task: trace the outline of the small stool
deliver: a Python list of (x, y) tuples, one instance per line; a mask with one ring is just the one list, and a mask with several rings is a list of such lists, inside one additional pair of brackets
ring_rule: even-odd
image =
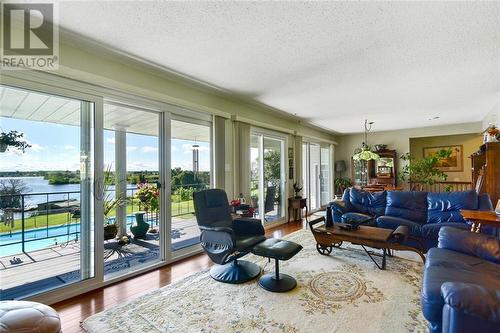
[(40, 303), (27, 301), (0, 301), (0, 332), (5, 333), (23, 332), (44, 333), (61, 333), (61, 326), (60, 319), (56, 311), (52, 308), (46, 305)]
[(252, 253), (259, 256), (275, 259), (275, 274), (267, 274), (261, 277), (259, 281), (259, 285), (266, 290), (273, 292), (285, 292), (293, 289), (296, 285), (296, 280), (292, 277), (286, 274), (279, 273), (279, 260), (288, 260), (301, 251), (303, 247), (296, 243), (289, 241), (272, 238), (270, 238), (260, 243), (253, 248)]

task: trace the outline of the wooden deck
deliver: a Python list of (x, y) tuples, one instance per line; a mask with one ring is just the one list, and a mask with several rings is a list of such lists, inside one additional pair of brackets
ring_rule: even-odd
[[(12, 295), (16, 295), (23, 286), (34, 291), (44, 288), (50, 288), (79, 280), (80, 256), (80, 243), (72, 240), (69, 244), (55, 245), (44, 249), (8, 256), (0, 257), (0, 285), (2, 294), (8, 295), (11, 288)], [(158, 234), (148, 234), (148, 240), (135, 240), (129, 245), (120, 248), (115, 241), (105, 242), (105, 274), (118, 275), (125, 269), (130, 270), (134, 265), (139, 263), (135, 256), (142, 262), (155, 260), (155, 252), (159, 257), (159, 245)], [(182, 242), (199, 236), (199, 230), (194, 219), (177, 219), (173, 220), (172, 245), (178, 244), (182, 246)], [(19, 264), (13, 261), (14, 257), (20, 259)], [(126, 260), (126, 264), (118, 264)]]

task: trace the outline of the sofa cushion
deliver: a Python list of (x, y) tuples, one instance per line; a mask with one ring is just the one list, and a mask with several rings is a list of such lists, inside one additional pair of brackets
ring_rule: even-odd
[(460, 212), (460, 209), (476, 210), (478, 207), (478, 195), (473, 189), (468, 191), (446, 192), (441, 192), (429, 193), (427, 197), (428, 210), (427, 223), (459, 222), (465, 222)]
[(499, 276), (500, 266), (477, 258), (449, 250), (436, 248), (431, 248), (427, 255), (426, 268), (424, 272), (421, 297), (422, 309), (425, 318), (432, 323), (441, 322), (444, 302), (441, 292), (441, 287), (444, 282), (458, 282), (473, 283), (494, 289), (500, 289), (500, 280)]
[(440, 223), (426, 224), (422, 226), (422, 236), (423, 238), (435, 241), (436, 246), (438, 242), (438, 240), (439, 232), (441, 228), (441, 227), (448, 226), (456, 228), (463, 230), (469, 230), (470, 226), (464, 223), (452, 222), (450, 223)]
[(396, 217), (388, 216), (382, 216), (377, 219), (377, 226), (383, 228), (395, 230), (399, 225), (407, 226), (409, 229), (409, 235), (416, 237), (421, 237), (422, 232), (421, 228), (423, 227), (420, 224), (406, 219)]
[(354, 209), (357, 212), (374, 216), (379, 216), (384, 214), (386, 203), (386, 191), (380, 192), (370, 192), (359, 190), (355, 188), (351, 188), (349, 194), (349, 200), (350, 204)]
[(387, 205), (385, 211), (385, 216), (390, 216), (397, 217), (423, 224), (426, 220), (427, 216), (427, 192), (403, 191), (389, 191), (387, 194)]

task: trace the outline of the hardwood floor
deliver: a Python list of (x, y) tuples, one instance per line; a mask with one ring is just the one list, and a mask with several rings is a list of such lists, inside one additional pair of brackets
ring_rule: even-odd
[[(185, 276), (194, 272), (206, 269), (213, 264), (205, 254), (200, 254), (195, 256), (129, 279), (125, 280), (55, 304), (53, 306), (58, 312), (62, 321), (62, 328), (64, 333), (84, 332), (80, 327), (80, 322), (92, 315), (112, 307), (118, 304), (135, 298), (146, 293), (162, 287), (179, 280)], [(300, 222), (291, 222), (266, 231), (266, 236), (272, 236), (278, 238), (298, 230), (304, 228), (304, 224)]]

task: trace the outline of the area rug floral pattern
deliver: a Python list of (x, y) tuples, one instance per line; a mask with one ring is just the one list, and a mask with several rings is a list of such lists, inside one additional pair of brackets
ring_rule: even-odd
[[(420, 311), (419, 293), (423, 266), (421, 262), (398, 258), (388, 258), (387, 270), (380, 271), (359, 247), (344, 245), (339, 249), (335, 248), (330, 256), (323, 256), (317, 253), (313, 237), (309, 231), (298, 231), (283, 238), (302, 244), (304, 249), (292, 259), (280, 265), (280, 270), (297, 278), (298, 286), (293, 291), (281, 294), (267, 292), (258, 286), (257, 280), (240, 285), (222, 284), (211, 279), (207, 270), (189, 276), (180, 281), (90, 317), (83, 322), (82, 326), (88, 333), (127, 332), (360, 332), (427, 332), (426, 323)], [(264, 273), (273, 272), (274, 263), (249, 254), (246, 259), (255, 262), (264, 268)]]

